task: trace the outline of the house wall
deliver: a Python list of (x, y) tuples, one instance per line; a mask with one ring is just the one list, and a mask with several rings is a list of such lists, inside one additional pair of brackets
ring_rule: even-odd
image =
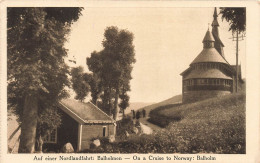
[(116, 126), (113, 124), (86, 124), (82, 126), (82, 130), (81, 145), (81, 150), (87, 149), (90, 148), (90, 145), (93, 138), (102, 137), (103, 137), (103, 127), (107, 126), (106, 127), (106, 133), (105, 137), (107, 137), (115, 134), (115, 130)]
[(62, 124), (61, 125), (57, 130), (57, 143), (44, 143), (43, 148), (43, 150), (46, 150), (56, 152), (60, 151), (63, 146), (67, 143), (71, 143), (75, 151), (77, 150), (78, 134), (78, 122), (77, 122), (72, 118), (60, 109), (59, 112), (61, 116), (62, 120)]
[(232, 93), (229, 91), (224, 91), (208, 90), (202, 90), (200, 91), (191, 91), (184, 93), (183, 94), (183, 103), (189, 103), (197, 101), (202, 100), (209, 98), (221, 96), (226, 95)]

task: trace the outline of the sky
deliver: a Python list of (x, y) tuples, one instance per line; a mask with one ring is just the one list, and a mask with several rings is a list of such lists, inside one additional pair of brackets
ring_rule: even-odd
[[(213, 17), (214, 8), (176, 8), (172, 7), (128, 8), (119, 7), (115, 8), (109, 7), (84, 8), (82, 15), (77, 22), (72, 25), (71, 32), (68, 38), (68, 42), (66, 46), (68, 49), (68, 58), (76, 60), (76, 64), (69, 63), (71, 67), (83, 66), (86, 72), (88, 71), (86, 60), (94, 50), (98, 51), (102, 50), (102, 43), (104, 31), (108, 26), (116, 26), (120, 29), (126, 29), (134, 34), (134, 41), (136, 62), (133, 66), (134, 68), (132, 74), (130, 98), (130, 102), (159, 102), (177, 95), (181, 94), (182, 87), (181, 82), (182, 79), (180, 75), (203, 49), (202, 41), (207, 30), (211, 28)], [(227, 60), (230, 64), (235, 64), (236, 42), (232, 40), (232, 32), (228, 31), (229, 25), (226, 21), (222, 21), (220, 14), (218, 20), (220, 26), (219, 28), (220, 38), (224, 44), (224, 53)], [(246, 40), (239, 41), (239, 62), (242, 66), (242, 76), (245, 77), (245, 58), (245, 48)]]

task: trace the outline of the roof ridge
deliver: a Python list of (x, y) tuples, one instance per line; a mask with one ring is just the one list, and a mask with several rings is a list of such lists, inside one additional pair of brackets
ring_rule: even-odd
[(95, 108), (102, 112), (102, 113), (108, 117), (113, 121), (116, 121), (108, 115), (94, 104), (90, 101), (88, 103), (92, 104)]

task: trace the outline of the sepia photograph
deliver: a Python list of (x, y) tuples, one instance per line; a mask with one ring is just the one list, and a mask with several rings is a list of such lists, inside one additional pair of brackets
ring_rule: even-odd
[[(38, 161), (43, 159), (41, 155), (48, 159), (46, 154), (62, 154), (54, 159), (59, 161), (74, 160), (94, 160), (99, 161), (123, 160), (178, 161), (218, 161), (216, 154), (226, 154), (247, 155), (252, 151), (248, 149), (247, 135), (248, 127), (247, 121), (248, 107), (248, 65), (248, 39), (248, 8), (244, 6), (235, 6), (179, 7), (159, 7), (118, 7), (104, 6), (100, 7), (80, 6), (51, 7), (47, 5), (38, 7), (6, 6), (6, 87), (7, 91), (6, 104), (6, 133), (1, 133), (1, 138), (6, 139), (7, 149), (4, 153), (8, 155), (17, 154), (33, 154), (31, 161)], [(120, 157), (124, 154), (145, 154), (143, 158), (136, 155), (130, 158)], [(162, 156), (153, 154), (171, 154)]]

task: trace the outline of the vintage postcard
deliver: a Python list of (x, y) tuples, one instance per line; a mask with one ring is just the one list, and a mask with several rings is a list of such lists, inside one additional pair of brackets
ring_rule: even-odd
[(254, 163), (260, 161), (259, 112), (260, 67), (259, 42), (259, 4), (255, 1), (122, 1), (6, 1), (1, 2), (1, 100), (1, 133), (1, 153), (0, 162), (91, 162), (215, 162)]

